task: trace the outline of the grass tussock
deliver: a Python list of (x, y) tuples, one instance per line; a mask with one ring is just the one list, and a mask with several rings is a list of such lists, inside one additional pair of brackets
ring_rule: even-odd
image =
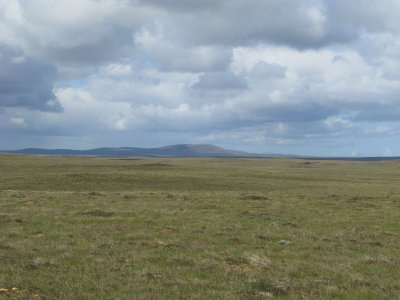
[(99, 209), (95, 209), (93, 210), (82, 212), (83, 215), (91, 216), (104, 217), (110, 217), (116, 214), (115, 212), (112, 212)]

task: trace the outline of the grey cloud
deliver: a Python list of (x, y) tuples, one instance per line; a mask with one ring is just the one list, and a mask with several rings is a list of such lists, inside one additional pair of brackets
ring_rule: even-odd
[[(34, 40), (31, 44), (39, 50), (35, 51), (42, 51), (46, 54), (46, 59), (61, 65), (64, 64), (72, 64), (76, 66), (89, 65), (99, 65), (111, 61), (118, 61), (125, 57), (129, 56), (133, 48), (133, 43), (132, 32), (126, 29), (112, 27), (107, 29), (105, 34), (94, 41), (88, 42), (87, 44), (66, 46), (51, 44), (44, 47), (35, 44)], [(41, 58), (44, 54), (39, 54)]]
[(400, 29), (400, 22), (398, 16), (400, 6), (398, 2), (391, 0), (383, 0), (378, 2), (373, 0), (354, 0), (344, 1), (322, 0), (307, 0), (303, 1), (287, 0), (253, 0), (249, 1), (235, 0), (205, 1), (169, 1), (153, 0), (139, 2), (140, 6), (150, 6), (169, 13), (163, 21), (168, 37), (188, 44), (205, 45), (227, 45), (232, 46), (258, 44), (263, 42), (289, 46), (300, 49), (319, 48), (333, 44), (353, 42), (367, 33), (391, 32), (398, 33)]
[[(398, 11), (400, 8), (400, 3), (395, 0), (383, 0), (379, 1), (371, 0), (349, 0), (343, 1), (325, 0), (325, 6), (327, 11), (328, 11), (332, 21), (334, 21), (337, 26), (340, 24), (346, 31), (361, 32), (359, 31), (378, 32), (388, 31), (391, 32), (398, 32), (400, 29), (400, 21), (398, 17)], [(335, 30), (340, 32), (339, 28), (335, 28)]]
[[(178, 50), (174, 52), (167, 53), (163, 53), (163, 58), (161, 64), (161, 70), (167, 71), (190, 72), (202, 72), (209, 71), (222, 70), (226, 69), (230, 62), (231, 58), (231, 53), (229, 50), (209, 49), (197, 49), (190, 49), (185, 51), (181, 50)], [(170, 55), (169, 58), (166, 56)]]
[(148, 44), (138, 45), (139, 51), (145, 56), (150, 58), (158, 67), (161, 71), (168, 72), (205, 72), (223, 70), (227, 68), (231, 61), (232, 52), (229, 48), (215, 47), (182, 47), (179, 45), (174, 45), (167, 41), (159, 40), (156, 39)]
[[(396, 106), (384, 107), (378, 107), (372, 110), (365, 110), (358, 112), (354, 118), (355, 121), (381, 122), (382, 121), (392, 121), (396, 122), (400, 121), (400, 109), (397, 104)], [(399, 101), (400, 103), (400, 98)]]
[(200, 10), (211, 10), (216, 8), (220, 6), (224, 1), (224, 0), (217, 1), (213, 0), (204, 0), (200, 1), (196, 0), (171, 0), (167, 1), (163, 0), (138, 0), (143, 5), (151, 5), (155, 7), (161, 7), (165, 9), (172, 9), (180, 11), (188, 12)]
[(56, 77), (56, 69), (50, 65), (38, 62), (23, 56), (23, 52), (15, 50), (0, 44), (0, 106), (7, 107), (24, 107), (30, 109), (49, 111), (61, 111), (61, 106), (53, 93), (53, 83)]
[(277, 0), (267, 1), (257, 0), (251, 1), (251, 5), (245, 1), (234, 0), (232, 1), (222, 1), (221, 6), (211, 12), (203, 10), (197, 11), (192, 14), (177, 14), (178, 21), (184, 25), (181, 33), (186, 41), (190, 41), (200, 44), (218, 44), (235, 45), (259, 43), (263, 41), (294, 46), (300, 48), (319, 47), (326, 43), (327, 31), (325, 20), (326, 17), (323, 10), (323, 5), (318, 1), (307, 1)]
[(266, 98), (263, 102), (262, 99), (248, 101), (244, 101), (240, 103), (236, 103), (233, 108), (240, 119), (255, 123), (274, 122), (302, 122), (306, 123), (316, 121), (320, 121), (338, 113), (338, 109), (322, 105), (315, 101), (306, 100), (293, 102), (286, 102), (275, 103)]
[[(0, 40), (9, 45), (18, 45), (20, 52), (0, 45), (0, 108), (3, 131), (32, 135), (75, 137), (77, 142), (84, 134), (102, 143), (105, 134), (108, 141), (124, 143), (131, 134), (143, 143), (150, 132), (157, 141), (160, 130), (168, 131), (163, 140), (205, 136), (218, 130), (225, 142), (237, 138), (244, 143), (278, 143), (356, 135), (363, 132), (360, 128), (387, 120), (400, 121), (399, 102), (400, 28), (398, 16), (400, 5), (396, 0), (337, 0), (170, 0), (76, 0), (2, 1), (3, 7), (13, 4), (16, 13), (0, 14)], [(59, 111), (62, 107), (53, 94), (53, 82), (57, 85), (56, 92), (64, 108), (63, 114), (51, 114), (42, 111)], [(66, 78), (83, 84), (67, 84)], [(372, 136), (384, 130), (370, 130)]]
[(342, 62), (343, 63), (349, 63), (349, 61), (345, 56), (341, 55), (335, 55), (332, 59), (332, 63)]
[(280, 78), (284, 78), (285, 76), (286, 68), (283, 67), (275, 63), (258, 62), (253, 68), (251, 71), (250, 75), (259, 79)]
[(235, 74), (231, 72), (211, 72), (203, 74), (199, 77), (199, 81), (193, 85), (193, 89), (208, 90), (242, 90), (248, 87), (246, 79), (243, 77)]
[(22, 20), (4, 23), (14, 30), (14, 35), (23, 40), (20, 44), (32, 55), (58, 64), (93, 65), (117, 61), (132, 56), (134, 48), (133, 37), (144, 29), (149, 29), (159, 26), (163, 29), (164, 40), (157, 44), (155, 49), (149, 51), (150, 57), (159, 61), (160, 67), (167, 71), (203, 71), (220, 70), (229, 62), (225, 55), (214, 49), (203, 53), (199, 52), (198, 46), (210, 48), (221, 45), (227, 47), (268, 43), (291, 46), (299, 49), (318, 48), (335, 43), (345, 43), (358, 38), (366, 31), (377, 32), (388, 30), (395, 33), (400, 29), (400, 23), (397, 17), (398, 5), (393, 1), (356, 1), (308, 0), (304, 1), (286, 0), (258, 0), (244, 1), (240, 0), (198, 1), (193, 0), (105, 1), (82, 0), (82, 2), (68, 1), (51, 2), (54, 7), (52, 14), (44, 14), (50, 5), (44, 1), (40, 2), (33, 0), (20, 3)]
[[(130, 6), (126, 1), (102, 1), (90, 0), (70, 1), (32, 0), (6, 4), (4, 15), (0, 12), (0, 24), (14, 34), (16, 42), (23, 49), (26, 55), (64, 67), (69, 64), (79, 67), (95, 66), (124, 59), (132, 55), (134, 44), (133, 37), (134, 33), (144, 26), (155, 22), (153, 18), (157, 18), (157, 12), (150, 9)], [(7, 5), (12, 8), (7, 12)]]
[[(4, 23), (14, 30), (14, 34), (28, 55), (57, 64), (61, 71), (73, 65), (77, 70), (89, 65), (96, 65), (130, 59), (137, 54), (134, 50), (142, 45), (135, 45), (133, 37), (144, 30), (151, 30), (157, 27), (162, 28), (163, 39), (153, 45), (144, 49), (146, 55), (137, 58), (154, 60), (157, 66), (164, 71), (197, 72), (223, 70), (230, 61), (230, 47), (263, 43), (286, 45), (300, 49), (317, 48), (340, 42), (347, 42), (359, 37), (366, 29), (376, 31), (396, 28), (397, 24), (393, 12), (390, 23), (383, 18), (387, 10), (377, 9), (383, 5), (375, 7), (378, 11), (377, 16), (372, 15), (372, 10), (367, 6), (374, 1), (364, 1), (362, 6), (356, 5), (355, 1), (348, 1), (310, 0), (303, 1), (285, 0), (253, 0), (249, 1), (235, 0), (204, 1), (184, 0), (163, 1), (159, 0), (139, 1), (104, 1), (84, 0), (80, 2), (70, 1), (53, 3), (54, 8), (51, 14), (45, 15), (45, 11), (50, 5), (44, 1), (40, 2), (33, 0), (21, 3), (21, 14), (25, 19)], [(345, 11), (352, 9), (357, 17), (353, 18)], [(376, 25), (368, 24), (369, 17), (376, 21)]]
[(383, 76), (385, 79), (392, 80), (400, 80), (400, 60), (389, 60), (383, 64), (382, 68)]

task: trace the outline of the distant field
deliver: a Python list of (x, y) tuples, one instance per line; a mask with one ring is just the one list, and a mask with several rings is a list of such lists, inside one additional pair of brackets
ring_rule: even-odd
[(309, 161), (289, 159), (159, 158), (143, 158), (121, 159), (112, 158), (23, 156), (0, 154), (0, 298), (11, 299), (347, 299), (400, 299), (400, 162)]

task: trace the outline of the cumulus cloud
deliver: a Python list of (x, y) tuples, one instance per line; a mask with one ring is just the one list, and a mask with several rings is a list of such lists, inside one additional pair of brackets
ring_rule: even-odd
[(199, 81), (194, 84), (193, 87), (194, 89), (211, 90), (223, 90), (238, 89), (238, 90), (247, 88), (247, 84), (246, 79), (242, 77), (235, 74), (231, 72), (210, 72), (204, 74), (200, 76)]
[(397, 13), (400, 9), (398, 1), (393, 0), (375, 1), (371, 0), (355, 1), (305, 0), (307, 1), (277, 0), (268, 1), (260, 0), (253, 0), (249, 2), (238, 0), (204, 1), (164, 1), (139, 1), (141, 7), (149, 6), (161, 11), (168, 10), (171, 18), (164, 24), (169, 32), (169, 38), (177, 38), (187, 43), (200, 44), (221, 44), (233, 46), (255, 44), (262, 42), (284, 45), (301, 49), (318, 48), (333, 44), (348, 43), (361, 37), (365, 32), (372, 33), (388, 32), (397, 33), (400, 25)]
[(48, 64), (42, 63), (26, 57), (22, 51), (18, 51), (4, 45), (0, 45), (0, 106), (7, 107), (23, 107), (33, 109), (51, 111), (60, 111), (61, 107), (52, 91), (53, 85), (56, 75), (56, 71), (54, 67)]
[(115, 59), (125, 53), (133, 41), (132, 32), (140, 21), (140, 11), (134, 11), (119, 1), (99, 1), (85, 0), (75, 1), (34, 0), (30, 1), (1, 1), (4, 8), (3, 25), (15, 33), (20, 39), (16, 41), (30, 55), (57, 63), (63, 63), (67, 62), (83, 64), (90, 64)]
[[(399, 133), (400, 75), (400, 4), (394, 0), (373, 1), (289, 0), (219, 0), (174, 0), (170, 1), (154, 0), (22, 0), (14, 1), (0, 0), (0, 140), (11, 141), (10, 136), (14, 135), (15, 148), (39, 141), (43, 146), (60, 144), (71, 147), (118, 145), (155, 146), (161, 143), (211, 142), (222, 145), (247, 145), (247, 150), (269, 148), (295, 153), (312, 149), (340, 147), (350, 155), (356, 143), (368, 145), (360, 139), (388, 138), (386, 148), (395, 149), (393, 142)], [(375, 149), (372, 142), (367, 146), (381, 154), (384, 148)]]
[[(175, 30), (171, 31), (171, 37), (183, 39), (185, 43), (202, 44), (238, 45), (262, 41), (292, 45), (301, 48), (322, 45), (326, 38), (326, 18), (321, 1), (312, 1), (300, 2), (288, 0), (282, 1), (270, 1), (254, 0), (250, 3), (237, 0), (230, 1), (225, 0), (212, 3), (207, 2), (202, 5), (194, 5), (192, 0), (185, 6), (181, 0), (178, 5), (173, 5), (169, 8), (173, 11), (174, 20), (166, 24), (167, 28), (174, 26)], [(165, 9), (165, 4), (152, 0), (150, 5)], [(299, 25), (295, 27), (291, 25), (295, 23)], [(176, 23), (182, 25), (177, 28)]]
[(286, 69), (283, 67), (275, 63), (269, 63), (261, 61), (254, 65), (249, 75), (250, 75), (252, 79), (268, 80), (272, 78), (281, 78), (285, 77), (285, 75)]
[(216, 46), (201, 46), (183, 47), (179, 42), (178, 44), (165, 38), (165, 32), (161, 26), (159, 26), (152, 30), (143, 30), (138, 32), (135, 36), (135, 43), (137, 47), (136, 51), (140, 55), (149, 59), (153, 60), (156, 65), (160, 70), (168, 72), (174, 71), (183, 72), (201, 72), (226, 69), (231, 60), (231, 50), (227, 48)]

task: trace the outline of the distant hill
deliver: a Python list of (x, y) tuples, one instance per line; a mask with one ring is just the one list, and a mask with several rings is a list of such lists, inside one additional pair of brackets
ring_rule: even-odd
[(17, 150), (0, 151), (6, 153), (34, 155), (80, 155), (103, 156), (161, 156), (184, 157), (266, 157), (267, 155), (256, 154), (233, 150), (225, 149), (214, 145), (206, 144), (182, 144), (178, 145), (173, 145), (156, 148), (134, 148), (130, 147), (112, 148), (98, 148), (87, 150), (55, 149), (47, 149), (29, 148)]
[(222, 148), (211, 144), (180, 144), (154, 148), (145, 148), (125, 147), (115, 148), (111, 147), (107, 148), (98, 148), (86, 150), (58, 149), (49, 149), (29, 148), (17, 150), (0, 150), (0, 152), (7, 153), (31, 155), (47, 155), (70, 156), (108, 156), (112, 157), (135, 156), (160, 157), (242, 157), (265, 158), (288, 158), (314, 160), (327, 160), (362, 161), (399, 161), (400, 157), (325, 157), (313, 156), (291, 155), (275, 154), (271, 153), (265, 154), (258, 154)]

